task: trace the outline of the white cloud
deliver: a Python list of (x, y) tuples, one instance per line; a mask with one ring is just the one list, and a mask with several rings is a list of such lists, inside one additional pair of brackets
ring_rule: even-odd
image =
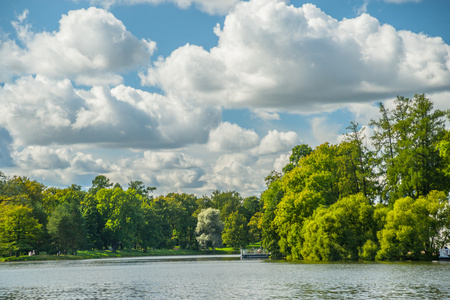
[(276, 158), (274, 163), (273, 166), (274, 170), (281, 172), (282, 170), (289, 162), (290, 157), (292, 152), (288, 153), (290, 154), (282, 154), (277, 158)]
[(131, 5), (147, 3), (150, 4), (173, 3), (181, 8), (187, 8), (191, 6), (195, 6), (202, 11), (211, 14), (225, 14), (233, 8), (240, 0), (90, 0), (90, 4), (98, 4), (102, 5), (107, 8), (116, 5)]
[(138, 151), (133, 154), (129, 154), (124, 158), (111, 163), (110, 171), (106, 175), (114, 181), (125, 184), (133, 180), (141, 180), (148, 186), (153, 186), (157, 187), (157, 194), (163, 194), (171, 192), (184, 191), (192, 191), (200, 187), (205, 183), (203, 180), (205, 173), (202, 160), (186, 154), (181, 149), (178, 151)]
[(21, 77), (13, 84), (6, 84), (0, 88), (0, 101), (2, 116), (0, 120), (0, 127), (4, 127), (13, 138), (16, 145), (84, 144), (94, 144), (98, 146), (140, 148), (175, 148), (191, 143), (206, 143), (211, 129), (215, 128), (220, 122), (220, 109), (212, 107), (195, 107), (188, 102), (162, 96), (120, 85), (112, 89), (105, 87), (94, 87), (89, 90), (75, 89), (69, 80), (56, 81), (40, 76), (32, 77)]
[(265, 111), (265, 110), (256, 109), (255, 111), (254, 109), (254, 114), (258, 117), (263, 120), (280, 120), (280, 116), (278, 113), (274, 112)]
[(291, 150), (293, 146), (297, 145), (299, 141), (298, 135), (294, 132), (291, 131), (287, 132), (280, 132), (276, 130), (270, 130), (266, 136), (262, 139), (260, 145), (252, 151), (256, 154), (274, 154)]
[(213, 168), (213, 174), (207, 177), (208, 187), (223, 190), (235, 190), (239, 191), (244, 190), (256, 190), (259, 186), (260, 176), (255, 176), (255, 172), (258, 168), (257, 166), (258, 158), (254, 156), (244, 153), (236, 153), (232, 154), (221, 155), (217, 160)]
[(214, 151), (220, 152), (221, 151), (237, 151), (249, 149), (254, 147), (259, 144), (259, 136), (253, 131), (244, 129), (235, 124), (224, 122), (218, 127), (210, 132), (210, 137), (208, 145), (208, 148)]
[(122, 81), (122, 77), (114, 73), (128, 70), (149, 62), (149, 59), (156, 47), (155, 43), (149, 40), (139, 40), (127, 31), (123, 23), (115, 18), (113, 14), (102, 9), (92, 8), (72, 11), (61, 17), (59, 31), (49, 32), (33, 33), (29, 25), (23, 24), (26, 18), (26, 14), (19, 16), (19, 22), (12, 22), (25, 48), (21, 47), (11, 40), (0, 42), (0, 81), (8, 81), (12, 76), (27, 74), (39, 74), (56, 79), (66, 78), (75, 80), (79, 84), (89, 85), (104, 84), (118, 84)]
[[(202, 166), (201, 161), (193, 159), (183, 153), (170, 151), (171, 152), (164, 152), (144, 151), (144, 157), (138, 164), (144, 166), (148, 169), (152, 170), (173, 169), (179, 168), (183, 169), (187, 169)], [(139, 167), (136, 163), (135, 167)]]
[(351, 19), (335, 20), (310, 3), (298, 8), (276, 0), (254, 0), (241, 3), (226, 17), (222, 30), (218, 25), (215, 30), (219, 38), (218, 46), (208, 51), (198, 46), (186, 45), (173, 52), (169, 57), (160, 60), (145, 74), (141, 74), (143, 84), (160, 86), (167, 94), (195, 100), (199, 103), (219, 104), (227, 108), (249, 107), (253, 109), (274, 110), (307, 113), (329, 110), (353, 102), (372, 101), (412, 91), (430, 91), (450, 88), (450, 47), (440, 38), (434, 38), (406, 31), (396, 31), (391, 25), (381, 25), (377, 19), (366, 14)]
[(54, 186), (67, 186), (73, 183), (79, 184), (86, 176), (88, 184), (96, 175), (110, 171), (110, 163), (101, 158), (96, 157), (92, 154), (86, 153), (86, 149), (69, 146), (27, 146), (22, 149), (18, 148), (14, 149), (11, 153), (14, 165), (6, 169), (13, 173), (29, 177), (33, 179), (38, 178), (42, 183), (49, 182)]

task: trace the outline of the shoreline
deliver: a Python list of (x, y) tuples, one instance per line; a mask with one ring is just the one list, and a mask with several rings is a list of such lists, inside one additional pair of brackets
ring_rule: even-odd
[(232, 255), (239, 254), (239, 250), (236, 251), (228, 248), (223, 248), (214, 250), (201, 251), (203, 250), (178, 249), (150, 249), (145, 252), (142, 250), (118, 250), (114, 252), (111, 250), (83, 250), (77, 251), (77, 255), (54, 255), (42, 254), (29, 256), (25, 255), (17, 257), (13, 256), (0, 258), (0, 263), (5, 262), (16, 262), (39, 261), (77, 260), (111, 258), (138, 257), (148, 257), (177, 256), (206, 255), (204, 256), (213, 255)]

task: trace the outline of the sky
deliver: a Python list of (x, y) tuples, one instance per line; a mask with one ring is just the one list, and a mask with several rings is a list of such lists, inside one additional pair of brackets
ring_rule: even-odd
[(382, 102), (389, 108), (397, 95), (408, 97), (424, 93), (441, 109), (450, 109), (450, 0), (313, 0), (309, 1), (253, 0), (0, 0), (0, 171), (9, 176), (25, 176), (49, 186), (66, 187), (74, 183), (88, 189), (94, 177), (101, 174), (126, 187), (130, 181), (140, 180), (147, 186), (157, 187), (156, 196), (173, 192), (208, 195), (214, 190), (237, 191), (244, 196), (258, 195), (265, 190), (264, 178), (273, 170), (280, 171), (289, 159), (291, 148), (304, 142), (313, 148), (325, 142), (338, 143), (352, 120), (358, 122), (370, 137), (369, 121), (379, 117), (377, 103)]

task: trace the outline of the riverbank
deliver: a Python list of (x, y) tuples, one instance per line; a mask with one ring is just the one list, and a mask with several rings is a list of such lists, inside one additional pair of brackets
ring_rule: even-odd
[(29, 256), (25, 255), (17, 257), (14, 256), (10, 257), (0, 257), (0, 262), (29, 261), (61, 260), (74, 260), (89, 259), (110, 258), (127, 257), (150, 256), (164, 256), (187, 255), (231, 254), (239, 254), (239, 250), (235, 250), (232, 248), (218, 248), (213, 251), (211, 250), (204, 251), (200, 250), (173, 248), (175, 249), (148, 249), (146, 253), (142, 250), (117, 250), (115, 253), (111, 250), (81, 250), (77, 252), (77, 255), (49, 255), (44, 252), (42, 254)]

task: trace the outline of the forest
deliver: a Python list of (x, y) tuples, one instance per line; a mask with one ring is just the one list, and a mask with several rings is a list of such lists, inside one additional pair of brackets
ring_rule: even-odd
[(46, 186), (29, 178), (17, 176), (9, 177), (0, 172), (0, 256), (24, 255), (30, 251), (51, 253), (73, 254), (82, 249), (139, 249), (143, 251), (166, 248), (213, 249), (224, 244), (237, 249), (259, 240), (275, 259), (302, 260), (429, 260), (435, 258), (438, 250), (450, 242), (450, 131), (444, 126), (450, 119), (450, 112), (434, 109), (433, 102), (422, 93), (410, 98), (398, 96), (391, 108), (379, 103), (379, 117), (364, 128), (352, 120), (341, 142), (337, 144), (324, 143), (313, 149), (307, 144), (294, 146), (288, 163), (281, 172), (272, 171), (265, 179), (267, 189), (259, 195), (244, 198), (236, 191), (214, 191), (209, 197), (175, 193), (153, 197), (154, 187), (146, 187), (142, 181), (131, 181), (126, 188), (112, 182), (105, 175), (99, 175), (92, 180), (92, 186), (86, 191), (76, 184), (64, 189)]

